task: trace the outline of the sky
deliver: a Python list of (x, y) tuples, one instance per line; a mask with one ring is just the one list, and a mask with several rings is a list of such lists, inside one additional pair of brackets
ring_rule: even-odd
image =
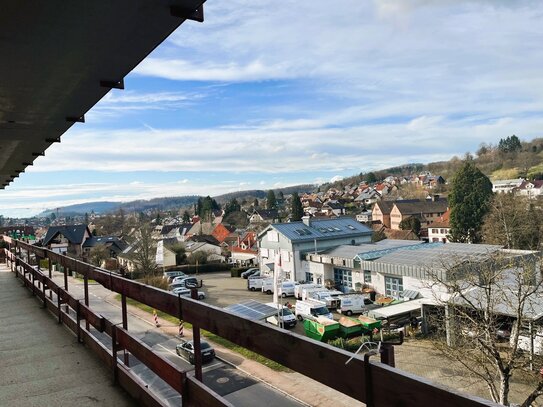
[(49, 208), (97, 200), (122, 201), (184, 195), (213, 195), (249, 189), (268, 189), (304, 183), (320, 183), (363, 172), (409, 163), (440, 161), (475, 151), (481, 143), (493, 143), (515, 133), (522, 141), (541, 136), (543, 125), (543, 1), (475, 0), (343, 0), (332, 5), (329, 1), (253, 0), (206, 1), (204, 23), (187, 21), (125, 78), (125, 90), (113, 90), (86, 114), (86, 124), (75, 124), (66, 134), (6, 189), (0, 192), (0, 214), (7, 216), (30, 216)]

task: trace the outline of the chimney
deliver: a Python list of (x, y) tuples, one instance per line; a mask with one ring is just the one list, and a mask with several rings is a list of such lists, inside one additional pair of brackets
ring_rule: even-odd
[(439, 196), (438, 194), (434, 194), (433, 196), (432, 194), (432, 201), (435, 202), (439, 200)]
[(303, 216), (302, 219), (303, 224), (307, 226), (311, 226), (311, 217), (309, 216)]

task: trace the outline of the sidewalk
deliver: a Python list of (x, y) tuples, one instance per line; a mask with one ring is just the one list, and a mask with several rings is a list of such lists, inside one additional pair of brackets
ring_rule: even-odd
[[(281, 372), (275, 371), (255, 361), (247, 359), (236, 353), (218, 344), (212, 343), (219, 358), (223, 359), (227, 363), (236, 367), (248, 375), (255, 377), (282, 392), (310, 406), (321, 407), (328, 407), (332, 405), (336, 407), (341, 407), (364, 406), (364, 404), (337, 391), (296, 372)], [(178, 337), (178, 333), (179, 327), (167, 321), (160, 321), (161, 325), (159, 329), (169, 336)], [(127, 307), (128, 312), (141, 318), (151, 321), (152, 315), (136, 307), (129, 305)], [(183, 340), (192, 340), (192, 330), (184, 328)], [(119, 305), (121, 303), (115, 298), (117, 293), (111, 293), (106, 301)]]
[(75, 406), (81, 407), (94, 406), (126, 407), (138, 405), (119, 387), (113, 385), (111, 373), (90, 350), (79, 344), (73, 334), (51, 317), (31, 293), (21, 286), (21, 280), (17, 279), (4, 264), (0, 265), (0, 405), (19, 407), (52, 406), (66, 407)]

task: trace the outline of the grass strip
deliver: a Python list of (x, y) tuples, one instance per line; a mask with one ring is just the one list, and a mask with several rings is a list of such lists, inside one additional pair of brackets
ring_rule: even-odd
[[(235, 352), (243, 356), (248, 359), (258, 362), (266, 366), (275, 371), (284, 372), (288, 372), (291, 370), (278, 363), (243, 347), (235, 344), (217, 335), (205, 330), (201, 330), (202, 335), (211, 341)], [(152, 315), (153, 311), (152, 307), (129, 298), (127, 298), (127, 304), (134, 306)], [(158, 317), (175, 325), (179, 325), (179, 319), (161, 311), (156, 310)], [(192, 324), (185, 322), (184, 327), (188, 329), (192, 329)], [(121, 301), (121, 295), (117, 294), (115, 298), (119, 301)]]

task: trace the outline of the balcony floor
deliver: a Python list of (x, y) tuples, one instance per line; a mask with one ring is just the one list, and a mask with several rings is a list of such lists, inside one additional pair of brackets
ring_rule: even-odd
[(5, 406), (99, 406), (131, 406), (135, 405), (131, 398), (119, 388), (112, 385), (112, 374), (100, 364), (90, 351), (80, 344), (73, 335), (45, 310), (40, 308), (40, 302), (21, 286), (21, 281), (14, 276), (4, 264), (0, 264), (0, 405)]

